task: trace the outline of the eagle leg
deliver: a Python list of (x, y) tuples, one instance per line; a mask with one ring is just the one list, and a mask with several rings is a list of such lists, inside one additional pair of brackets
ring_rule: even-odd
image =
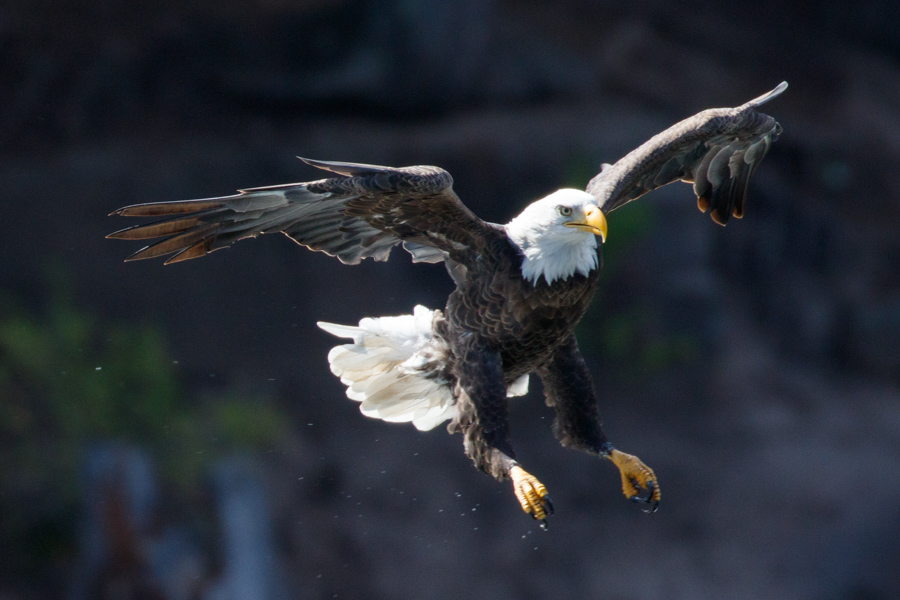
[[(610, 449), (607, 456), (616, 466), (619, 470), (621, 475), (624, 495), (635, 502), (651, 505), (644, 511), (650, 513), (655, 512), (658, 508), (661, 496), (659, 485), (654, 471), (635, 456), (621, 452), (615, 449)], [(647, 491), (646, 497), (641, 497), (642, 489)]]
[[(538, 373), (542, 380), (547, 404), (556, 410), (554, 431), (564, 446), (580, 449), (610, 459), (621, 472), (624, 495), (634, 501), (650, 505), (645, 512), (656, 512), (661, 496), (657, 479), (653, 471), (636, 457), (616, 450), (607, 440), (602, 430), (598, 406), (589, 371), (573, 335), (558, 348)], [(640, 496), (646, 489), (646, 497)]]
[(516, 464), (508, 471), (513, 484), (514, 492), (524, 512), (541, 522), (541, 528), (547, 530), (546, 518), (554, 513), (554, 508), (545, 486), (536, 478)]
[(514, 492), (524, 512), (540, 522), (542, 529), (546, 529), (548, 517), (553, 514), (554, 509), (546, 488), (541, 482), (518, 465), (511, 443), (508, 421), (507, 389), (500, 354), (482, 344), (473, 336), (460, 336), (454, 349), (458, 357), (457, 366), (458, 385), (456, 390), (458, 414), (449, 427), (450, 432), (463, 432), (466, 453), (480, 469), (500, 480), (511, 478)]

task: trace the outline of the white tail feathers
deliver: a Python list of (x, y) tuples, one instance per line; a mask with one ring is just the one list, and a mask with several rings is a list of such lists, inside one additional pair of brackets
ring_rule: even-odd
[[(426, 365), (441, 356), (446, 356), (446, 351), (431, 334), (435, 311), (417, 305), (412, 315), (361, 319), (357, 327), (323, 322), (316, 323), (320, 328), (338, 337), (353, 339), (352, 343), (334, 347), (329, 353), (328, 358), (331, 370), (347, 387), (347, 397), (360, 403), (360, 410), (366, 416), (392, 422), (412, 422), (417, 429), (427, 431), (457, 415), (456, 400), (453, 391), (453, 383), (442, 378), (436, 368), (429, 370)], [(528, 375), (514, 382), (509, 388), (508, 396), (524, 395), (528, 389)]]
[(453, 418), (457, 413), (453, 391), (448, 384), (420, 369), (429, 359), (421, 353), (433, 345), (432, 326), (435, 312), (421, 306), (416, 306), (413, 315), (361, 319), (358, 327), (319, 322), (318, 327), (336, 336), (353, 339), (353, 343), (334, 347), (329, 353), (328, 358), (331, 370), (347, 387), (347, 396), (361, 403), (360, 410), (364, 415), (390, 422), (411, 422), (420, 430), (429, 430), (446, 420)]

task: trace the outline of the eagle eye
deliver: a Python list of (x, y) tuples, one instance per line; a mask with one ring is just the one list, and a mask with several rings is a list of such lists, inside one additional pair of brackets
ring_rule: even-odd
[(561, 206), (557, 206), (557, 211), (560, 215), (564, 217), (568, 217), (572, 215), (572, 211), (573, 212), (571, 207), (565, 206), (559, 205)]

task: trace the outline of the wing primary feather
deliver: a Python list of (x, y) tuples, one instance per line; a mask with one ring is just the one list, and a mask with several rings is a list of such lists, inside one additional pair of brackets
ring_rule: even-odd
[(164, 265), (168, 265), (186, 260), (202, 257), (208, 253), (213, 238), (202, 240), (202, 241), (194, 245), (184, 249), (178, 252), (165, 261)]
[(762, 105), (782, 94), (788, 87), (788, 82), (783, 81), (772, 90), (746, 103), (743, 107), (750, 107), (754, 108)]
[(202, 241), (210, 243), (215, 239), (216, 233), (219, 227), (219, 223), (213, 223), (162, 240), (156, 243), (142, 249), (125, 259), (127, 261), (141, 260), (161, 256), (175, 252), (194, 245)]
[(729, 164), (733, 149), (732, 145), (727, 145), (717, 152), (709, 164), (707, 176), (712, 186), (710, 215), (714, 222), (721, 225), (725, 225), (732, 212), (734, 180), (731, 175)]
[(707, 150), (700, 162), (694, 170), (694, 191), (698, 198), (698, 206), (703, 200), (703, 205), (699, 207), (703, 213), (708, 210), (711, 197), (712, 185), (708, 177), (709, 167), (710, 163), (718, 152), (718, 148), (712, 147)]
[(753, 170), (752, 165), (744, 165), (740, 171), (736, 180), (735, 184), (737, 191), (732, 209), (732, 216), (738, 219), (743, 218), (744, 208), (749, 190), (749, 185)]
[(225, 201), (236, 196), (222, 198), (150, 203), (133, 205), (124, 207), (112, 212), (109, 216), (122, 216), (137, 217), (158, 216), (197, 212), (217, 208), (221, 208), (225, 206)]
[(374, 175), (389, 172), (394, 172), (398, 169), (384, 166), (359, 163), (355, 163), (331, 161), (315, 160), (302, 157), (296, 157), (305, 163), (316, 168), (349, 177), (357, 176)]
[(132, 226), (112, 233), (106, 236), (109, 239), (141, 240), (171, 235), (185, 231), (197, 225), (200, 220), (198, 216), (193, 216), (189, 217), (176, 217), (172, 219), (148, 224)]

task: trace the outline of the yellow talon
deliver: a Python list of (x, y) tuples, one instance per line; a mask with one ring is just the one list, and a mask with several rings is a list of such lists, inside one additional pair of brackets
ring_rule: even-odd
[(513, 466), (510, 470), (509, 474), (512, 481), (515, 494), (524, 512), (530, 515), (535, 519), (542, 522), (541, 526), (546, 527), (546, 518), (554, 512), (552, 503), (547, 493), (546, 487), (538, 480), (519, 466)]
[[(608, 457), (620, 471), (624, 495), (630, 499), (653, 505), (647, 512), (656, 512), (661, 496), (660, 488), (654, 471), (635, 456), (612, 449)], [(639, 498), (642, 489), (647, 490), (648, 494), (646, 498)]]

